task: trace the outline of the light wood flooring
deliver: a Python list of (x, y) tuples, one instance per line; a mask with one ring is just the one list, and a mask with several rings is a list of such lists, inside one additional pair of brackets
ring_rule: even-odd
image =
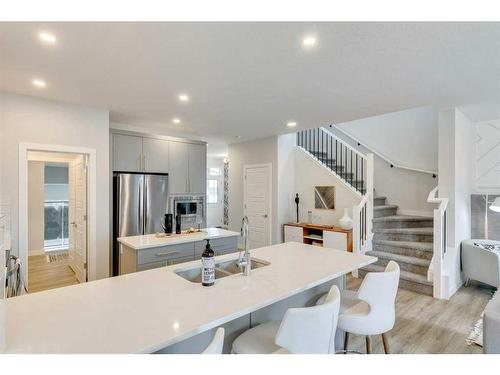
[[(467, 345), (465, 341), (473, 326), (480, 316), (492, 295), (492, 289), (472, 283), (468, 288), (463, 287), (448, 301), (435, 299), (429, 296), (419, 294), (399, 288), (396, 304), (396, 324), (392, 331), (387, 334), (391, 353), (423, 353), (427, 354), (440, 353), (482, 353), (482, 348), (476, 345)], [(366, 354), (365, 336), (350, 335), (349, 342), (349, 350), (354, 350)], [(384, 354), (381, 335), (371, 337), (372, 345), (372, 353)], [(348, 289), (357, 290), (362, 280), (349, 277), (347, 284)]]
[(31, 293), (77, 284), (79, 283), (72, 269), (70, 268), (68, 259), (49, 263), (46, 259), (46, 255), (40, 255), (38, 256), (29, 256), (28, 263), (28, 279), (29, 293)]

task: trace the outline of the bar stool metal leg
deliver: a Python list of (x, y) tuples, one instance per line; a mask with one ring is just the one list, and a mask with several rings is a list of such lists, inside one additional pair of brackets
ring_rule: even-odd
[(386, 335), (386, 333), (381, 334), (382, 338), (384, 349), (385, 354), (390, 354), (389, 344), (388, 339)]
[(367, 335), (365, 338), (366, 338), (366, 350), (367, 354), (371, 354), (371, 340), (370, 336)]

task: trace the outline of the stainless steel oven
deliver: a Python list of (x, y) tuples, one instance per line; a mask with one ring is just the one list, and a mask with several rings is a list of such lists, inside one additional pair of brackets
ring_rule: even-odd
[(185, 195), (181, 196), (170, 196), (170, 206), (171, 212), (174, 216), (174, 220), (177, 215), (181, 215), (182, 230), (191, 227), (197, 227), (197, 219), (201, 219), (200, 227), (205, 227), (206, 223), (205, 210), (205, 195), (190, 195), (188, 196)]

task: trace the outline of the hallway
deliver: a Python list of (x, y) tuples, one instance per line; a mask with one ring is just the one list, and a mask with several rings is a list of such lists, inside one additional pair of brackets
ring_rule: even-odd
[(78, 284), (78, 281), (73, 271), (69, 265), (68, 251), (65, 252), (55, 252), (52, 254), (57, 256), (57, 260), (50, 262), (47, 259), (48, 255), (38, 255), (29, 257), (28, 268), (29, 269), (28, 276), (29, 293), (33, 293), (46, 290), (72, 285)]

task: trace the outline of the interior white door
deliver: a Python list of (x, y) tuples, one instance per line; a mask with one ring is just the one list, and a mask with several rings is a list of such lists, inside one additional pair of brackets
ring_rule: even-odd
[(259, 165), (255, 166), (244, 166), (244, 212), (249, 221), (249, 245), (250, 249), (271, 245), (271, 165)]
[[(209, 175), (207, 179), (207, 227), (213, 227), (222, 226), (223, 222), (223, 188), (223, 180), (222, 176)], [(216, 194), (213, 194), (215, 189), (216, 189)]]
[(79, 282), (83, 283), (87, 281), (87, 181), (86, 156), (80, 155), (74, 161), (70, 163), (69, 170), (69, 188), (70, 192), (69, 203), (69, 215), (70, 219), (69, 238), (70, 250), (69, 248), (70, 265), (76, 275)]

